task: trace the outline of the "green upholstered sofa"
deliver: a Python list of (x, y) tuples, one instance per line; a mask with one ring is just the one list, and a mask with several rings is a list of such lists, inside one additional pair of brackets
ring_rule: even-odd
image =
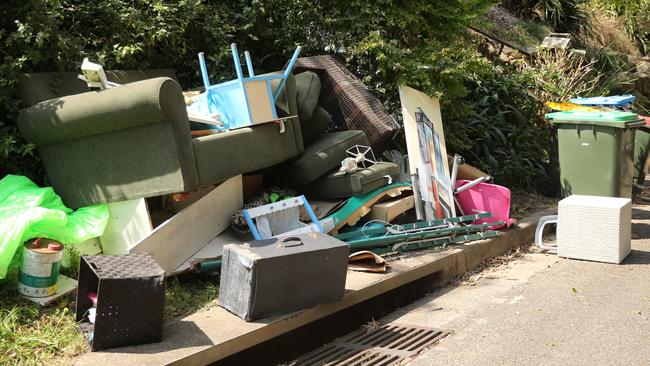
[[(108, 80), (125, 85), (116, 88), (99, 91), (89, 91), (85, 83), (77, 78), (77, 73), (41, 73), (25, 74), (20, 77), (19, 92), (24, 107), (19, 114), (18, 125), (24, 136), (35, 145), (46, 169), (51, 184), (67, 205), (74, 208), (98, 203), (119, 201), (186, 191), (217, 183), (236, 175), (263, 169), (287, 160), (302, 153), (303, 144), (299, 121), (295, 118), (285, 121), (285, 133), (281, 133), (278, 125), (271, 123), (233, 130), (217, 134), (192, 138), (181, 89), (172, 70), (107, 71)], [(287, 115), (295, 115), (295, 98), (286, 96), (295, 92), (295, 80), (290, 76), (277, 106)]]

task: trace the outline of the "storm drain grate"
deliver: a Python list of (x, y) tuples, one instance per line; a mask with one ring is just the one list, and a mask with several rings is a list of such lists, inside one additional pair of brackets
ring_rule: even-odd
[(425, 327), (408, 326), (395, 324), (388, 324), (372, 330), (361, 329), (345, 337), (317, 349), (299, 358), (290, 365), (294, 366), (311, 365), (352, 366), (362, 365), (385, 366), (394, 365), (403, 360), (417, 356), (419, 352), (426, 348), (434, 345), (451, 333), (448, 331)]

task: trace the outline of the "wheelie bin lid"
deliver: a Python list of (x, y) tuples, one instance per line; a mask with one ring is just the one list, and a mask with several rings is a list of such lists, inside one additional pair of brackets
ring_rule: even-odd
[(547, 113), (544, 117), (555, 124), (589, 124), (603, 126), (622, 128), (630, 128), (643, 126), (646, 122), (635, 113), (620, 111), (601, 111), (597, 112), (579, 111), (566, 111), (562, 112)]

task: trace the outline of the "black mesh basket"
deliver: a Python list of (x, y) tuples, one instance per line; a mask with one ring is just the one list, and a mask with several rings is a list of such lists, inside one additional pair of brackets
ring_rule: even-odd
[[(130, 254), (111, 256), (81, 256), (78, 284), (76, 318), (83, 332), (88, 333), (92, 351), (123, 346), (160, 342), (162, 338), (165, 292), (165, 272), (149, 254)], [(94, 328), (88, 319), (88, 310), (94, 305), (88, 295), (93, 292), (97, 294), (97, 306)]]

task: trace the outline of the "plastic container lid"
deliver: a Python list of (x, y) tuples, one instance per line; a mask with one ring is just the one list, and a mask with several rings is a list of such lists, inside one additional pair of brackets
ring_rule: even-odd
[(630, 94), (613, 96), (600, 97), (576, 98), (570, 99), (570, 102), (577, 104), (586, 105), (592, 105), (615, 106), (620, 106), (629, 104), (633, 102), (636, 98), (635, 96)]
[(63, 249), (63, 245), (60, 243), (55, 243), (53, 242), (48, 244), (48, 249), (52, 250), (53, 251), (59, 251)]
[(622, 128), (631, 127), (636, 127), (637, 124), (643, 125), (643, 122), (636, 113), (619, 111), (587, 112), (589, 111), (565, 111), (563, 112), (557, 112), (546, 114), (544, 118), (551, 120), (552, 123), (589, 124)]

